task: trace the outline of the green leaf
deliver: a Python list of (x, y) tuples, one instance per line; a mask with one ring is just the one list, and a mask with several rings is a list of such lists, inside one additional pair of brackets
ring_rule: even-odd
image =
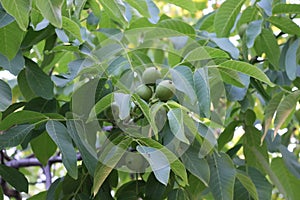
[(281, 4), (277, 4), (273, 7), (272, 12), (274, 14), (281, 14), (285, 13), (294, 14), (300, 14), (300, 5), (298, 4), (287, 4), (279, 3)]
[(237, 170), (236, 177), (246, 189), (253, 198), (253, 199), (257, 200), (259, 199), (257, 191), (255, 186), (251, 179), (249, 178), (247, 174), (242, 171)]
[(264, 21), (260, 20), (255, 20), (257, 21), (252, 21), (248, 26), (246, 30), (246, 44), (248, 48), (252, 48), (254, 44), (256, 38), (260, 35), (262, 27), (262, 22)]
[(207, 158), (207, 160), (211, 170), (209, 185), (210, 190), (213, 194), (214, 198), (220, 200), (233, 199), (233, 194), (234, 184), (236, 173), (236, 171), (232, 161), (228, 155), (220, 151), (219, 155), (216, 153), (214, 153)]
[(295, 200), (299, 198), (300, 192), (299, 187), (298, 187), (300, 184), (300, 179), (297, 178), (292, 174), (288, 170), (282, 159), (278, 157), (273, 159), (271, 164), (271, 168), (273, 171), (277, 176), (280, 181), (286, 192), (285, 197), (287, 199)]
[(183, 189), (184, 188), (178, 188), (176, 189), (175, 189), (168, 193), (168, 200), (189, 200), (189, 198), (187, 194)]
[(219, 67), (233, 70), (239, 72), (243, 73), (252, 77), (256, 79), (266, 83), (270, 86), (273, 87), (274, 85), (264, 73), (258, 68), (250, 64), (244, 62), (238, 61), (230, 60), (220, 64)]
[(161, 28), (163, 29), (154, 30), (153, 34), (158, 31), (161, 35), (156, 35), (156, 37), (159, 36), (159, 38), (163, 37), (164, 36), (184, 36), (188, 35), (188, 36), (192, 37), (195, 35), (195, 31), (194, 28), (190, 25), (184, 22), (177, 19), (168, 19), (161, 21), (156, 25)]
[(36, 95), (48, 100), (52, 99), (54, 96), (54, 84), (51, 79), (37, 64), (32, 61), (27, 59), (26, 62), (26, 68), (25, 72), (27, 81), (29, 86)]
[(230, 38), (211, 38), (211, 40), (215, 43), (216, 43), (217, 46), (223, 50), (229, 53), (233, 59), (238, 59), (239, 57), (239, 53), (240, 55), (239, 49), (233, 45), (233, 43), (228, 39)]
[(158, 133), (158, 129), (155, 122), (155, 118), (154, 117), (156, 116), (151, 116), (150, 113), (149, 105), (136, 94), (133, 94), (132, 96), (134, 99), (136, 104), (141, 110), (148, 122), (149, 122), (154, 133), (154, 135), (157, 135)]
[(98, 192), (98, 191), (102, 185), (113, 169), (120, 160), (128, 147), (131, 144), (132, 140), (131, 138), (118, 137), (115, 139), (106, 146), (104, 148), (101, 152), (99, 159), (99, 161), (95, 170), (94, 178), (94, 182), (92, 190), (92, 192), (95, 196)]
[(198, 47), (191, 50), (189, 50), (187, 55), (185, 55), (184, 59), (190, 62), (203, 60), (207, 60), (217, 58), (229, 58), (229, 55), (224, 51), (219, 49), (206, 46), (202, 47)]
[(35, 3), (37, 7), (40, 11), (43, 16), (53, 25), (59, 28), (62, 28), (62, 7), (64, 0), (35, 0)]
[(174, 154), (168, 149), (156, 141), (152, 139), (148, 138), (139, 138), (139, 140), (140, 142), (145, 144), (150, 147), (152, 147), (161, 151), (167, 158), (171, 166), (172, 171), (182, 180), (185, 185), (189, 184), (188, 183), (187, 175), (185, 167), (182, 162), (179, 161), (178, 157)]
[(0, 130), (5, 130), (9, 128), (14, 125), (29, 123), (35, 123), (44, 120), (48, 119), (47, 118), (46, 116), (40, 113), (31, 111), (27, 111), (23, 110), (24, 111), (18, 111), (13, 113), (9, 115), (0, 122)]
[(66, 128), (61, 122), (51, 120), (49, 121), (48, 121), (46, 125), (46, 129), (49, 135), (59, 148), (62, 154), (62, 161), (68, 172), (68, 173), (72, 178), (77, 179), (78, 173), (76, 152), (73, 146), (72, 140), (68, 133), (67, 129)]
[(244, 24), (246, 24), (253, 21), (257, 19), (258, 15), (259, 16), (257, 7), (253, 6), (247, 6), (243, 11), (240, 18), (238, 22), (238, 27), (239, 27)]
[(285, 33), (291, 34), (295, 35), (300, 36), (300, 27), (290, 19), (286, 17), (282, 17), (272, 16), (267, 19), (267, 20), (277, 27), (282, 31)]
[(0, 174), (1, 178), (2, 178), (15, 188), (17, 191), (22, 192), (28, 192), (28, 182), (25, 176), (20, 172), (16, 169), (6, 166), (2, 164), (0, 164)]
[(297, 71), (297, 66), (298, 68), (297, 61), (297, 51), (299, 48), (300, 43), (300, 39), (299, 38), (296, 40), (291, 44), (290, 45), (286, 53), (285, 60), (285, 68), (288, 78), (293, 81), (294, 80), (296, 79)]
[(114, 93), (111, 93), (105, 96), (97, 102), (91, 110), (91, 113), (90, 111), (89, 116), (87, 122), (89, 122), (95, 120), (98, 114), (99, 114), (109, 107), (113, 101), (114, 97)]
[(5, 10), (0, 9), (0, 28), (1, 28), (13, 22), (14, 21), (16, 20), (10, 15), (4, 11)]
[(27, 199), (28, 200), (39, 200), (46, 199), (47, 195), (47, 191), (42, 191), (44, 192), (41, 192), (37, 194), (36, 194), (33, 196)]
[(29, 86), (28, 83), (25, 72), (25, 69), (21, 71), (18, 75), (17, 80), (20, 91), (25, 99), (25, 100), (29, 100), (28, 101), (33, 98), (37, 96), (35, 94)]
[(234, 135), (235, 130), (237, 126), (242, 122), (239, 121), (233, 121), (229, 123), (220, 135), (218, 139), (218, 149), (221, 150), (227, 143), (231, 141)]
[(2, 80), (0, 80), (0, 111), (4, 111), (11, 105), (12, 101), (12, 94), (10, 86), (5, 82)]
[(0, 200), (4, 200), (4, 196), (3, 191), (1, 186), (0, 188)]
[(150, 14), (148, 10), (148, 6), (146, 0), (126, 0), (132, 7), (136, 9), (139, 13), (148, 18), (150, 18)]
[(239, 88), (245, 88), (245, 85), (243, 84), (241, 79), (240, 78), (238, 73), (237, 72), (230, 69), (225, 68), (221, 68), (219, 67), (218, 69), (222, 79), (225, 83), (230, 84), (233, 86), (235, 86)]
[(147, 180), (146, 184), (145, 193), (145, 198), (149, 200), (163, 199), (163, 196), (166, 189), (166, 186), (159, 182), (155, 177), (154, 173), (151, 173)]
[(270, 101), (265, 108), (264, 115), (265, 115), (264, 122), (264, 134), (261, 139), (261, 145), (263, 141), (272, 122), (273, 117), (282, 99), (283, 95), (283, 93), (277, 93)]
[(274, 122), (275, 127), (274, 132), (274, 139), (277, 134), (278, 131), (285, 122), (286, 124), (286, 121), (289, 116), (295, 109), (298, 101), (300, 97), (300, 90), (297, 90), (291, 94), (287, 95), (280, 103), (277, 109), (277, 110)]
[(256, 188), (258, 194), (259, 200), (267, 200), (271, 199), (271, 196), (273, 187), (270, 183), (260, 171), (254, 168), (250, 167), (247, 168), (247, 169), (249, 177), (250, 177)]
[(68, 18), (63, 16), (62, 19), (62, 28), (69, 34), (80, 41), (81, 43), (83, 42), (80, 31), (80, 27), (77, 23), (72, 20)]
[(277, 70), (279, 66), (280, 51), (277, 41), (271, 30), (267, 29), (263, 28), (265, 29), (262, 29), (262, 32), (259, 37), (260, 37), (261, 46), (262, 50), (266, 53), (267, 57), (267, 59)]
[(90, 175), (94, 175), (96, 166), (97, 164), (97, 155), (95, 151), (86, 141), (81, 135), (84, 134), (86, 134), (86, 131), (83, 124), (77, 121), (73, 120), (67, 120), (67, 126), (69, 135), (71, 136), (76, 145), (80, 152), (84, 163), (88, 170), (90, 174)]
[(167, 114), (169, 122), (169, 125), (172, 132), (177, 139), (187, 144), (190, 144), (189, 140), (186, 138), (185, 133), (184, 125), (183, 120), (183, 111), (180, 109), (179, 108), (175, 109), (169, 110)]
[(197, 147), (191, 146), (190, 146), (188, 150), (181, 156), (182, 161), (187, 169), (189, 171), (195, 176), (199, 179), (200, 179), (207, 187), (210, 179), (210, 171), (209, 166), (207, 162), (208, 161), (203, 158), (199, 158), (199, 150)]
[[(182, 70), (182, 68), (178, 67), (177, 67), (173, 69), (170, 69), (171, 77), (172, 75), (172, 80), (177, 90), (178, 90), (186, 94), (189, 98), (192, 103), (196, 102), (197, 97), (196, 96), (193, 86), (193, 82), (192, 73), (187, 67), (188, 70)], [(189, 81), (190, 80), (192, 81)]]
[(18, 75), (20, 71), (24, 68), (25, 62), (21, 51), (20, 50), (12, 60), (6, 59), (8, 58), (1, 54), (0, 55), (0, 66), (7, 70), (14, 75)]
[(214, 26), (218, 37), (228, 37), (232, 28), (239, 13), (242, 6), (245, 1), (246, 0), (226, 0), (217, 11), (214, 22)]
[(29, 21), (29, 14), (31, 7), (31, 0), (1, 0), (1, 3), (4, 8), (7, 12), (8, 13), (14, 17), (18, 24), (20, 28), (24, 31), (26, 32)]
[(189, 11), (193, 13), (197, 11), (198, 11), (198, 10), (196, 6), (195, 2), (194, 2), (191, 0), (166, 0), (164, 1), (175, 5), (176, 5)]
[(170, 173), (171, 167), (170, 169), (170, 164), (166, 156), (158, 149), (157, 149), (150, 147), (139, 145), (136, 147), (137, 151), (143, 155), (145, 159), (149, 162), (151, 168), (157, 180), (164, 185), (167, 186), (169, 179)]
[(119, 22), (123, 25), (127, 25), (128, 21), (128, 20), (125, 15), (125, 6), (123, 2), (115, 0), (105, 1), (107, 0), (97, 0), (103, 7), (106, 12), (107, 12), (110, 17), (118, 22)]
[[(261, 146), (260, 143), (261, 133), (259, 130), (252, 126), (247, 126), (243, 129), (245, 129), (244, 142), (243, 140), (244, 149), (244, 153), (247, 163), (248, 166), (250, 166), (254, 167), (258, 169), (263, 173), (266, 173), (263, 164), (263, 160), (266, 164), (268, 161), (268, 156), (266, 144), (264, 142)], [(257, 152), (259, 153), (258, 157), (254, 155), (256, 151)], [(259, 158), (260, 162), (257, 162)]]
[(199, 103), (199, 107), (200, 113), (201, 115), (203, 112), (204, 117), (210, 118), (210, 106), (211, 102), (210, 97), (210, 89), (209, 82), (208, 69), (206, 68), (201, 68), (194, 72), (194, 86), (197, 97)]
[(48, 161), (48, 160), (55, 152), (57, 148), (56, 144), (53, 141), (46, 132), (43, 132), (42, 134), (30, 141), (30, 145), (34, 154), (39, 161), (45, 166), (47, 165)]
[(2, 134), (0, 134), (0, 147), (1, 149), (9, 147), (13, 147), (18, 145), (21, 144), (26, 137), (29, 133), (30, 131), (34, 129), (34, 125), (18, 125), (9, 129)]
[(16, 55), (19, 50), (21, 43), (25, 34), (26, 33), (21, 30), (16, 22), (13, 22), (1, 28), (0, 29), (0, 39), (1, 37), (0, 43), (1, 49), (0, 47), (0, 52), (10, 60), (12, 60)]

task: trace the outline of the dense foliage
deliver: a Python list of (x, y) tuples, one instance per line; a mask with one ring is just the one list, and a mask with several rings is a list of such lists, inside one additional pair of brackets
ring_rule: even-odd
[(284, 0), (227, 0), (220, 4), (205, 0), (40, 0), (0, 0), (0, 70), (9, 72), (15, 77), (9, 80), (4, 77), (0, 80), (0, 174), (1, 178), (0, 197), (40, 199), (119, 199), (145, 199), (149, 200), (172, 199), (225, 199), (299, 199), (300, 193), (299, 133), (300, 111), (299, 107), (300, 91), (300, 29), (299, 25), (300, 4), (290, 4)]

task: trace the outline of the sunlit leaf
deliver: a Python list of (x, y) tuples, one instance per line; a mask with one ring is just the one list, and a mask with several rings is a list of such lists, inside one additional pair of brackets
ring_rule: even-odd
[(31, 7), (31, 0), (20, 0), (22, 1), (14, 0), (1, 0), (1, 3), (5, 10), (11, 15), (15, 18), (20, 28), (24, 31), (26, 32), (29, 21), (29, 14)]
[(41, 12), (41, 13), (46, 19), (50, 21), (50, 23), (59, 28), (62, 28), (62, 11), (61, 11), (64, 0), (35, 0), (35, 3), (37, 7)]
[(242, 6), (245, 1), (246, 0), (228, 0), (223, 3), (217, 12), (215, 17), (214, 26), (218, 37), (225, 37), (229, 36), (231, 30), (235, 22), (236, 18), (239, 13)]
[(280, 17), (272, 16), (267, 19), (267, 20), (280, 29), (285, 33), (289, 34), (293, 34), (299, 36), (300, 36), (300, 27), (290, 19), (285, 17)]
[(275, 86), (274, 85), (264, 73), (258, 68), (250, 64), (243, 62), (230, 60), (220, 64), (219, 67), (233, 70), (239, 72), (243, 73), (252, 77), (256, 79), (266, 83), (271, 86)]

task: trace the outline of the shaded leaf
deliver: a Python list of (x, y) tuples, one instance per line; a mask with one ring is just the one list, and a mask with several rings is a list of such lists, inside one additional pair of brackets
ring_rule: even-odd
[(245, 1), (246, 0), (228, 0), (224, 2), (218, 10), (215, 17), (214, 24), (215, 29), (218, 37), (225, 37), (229, 36), (231, 30), (239, 13), (242, 6)]
[(4, 111), (11, 105), (12, 101), (12, 92), (10, 87), (7, 83), (2, 80), (0, 80), (0, 111)]
[(2, 178), (15, 188), (17, 191), (22, 192), (28, 192), (28, 182), (25, 176), (20, 172), (16, 169), (6, 166), (2, 164), (0, 164), (0, 172), (1, 178)]
[(249, 193), (253, 198), (253, 199), (258, 200), (259, 198), (258, 199), (258, 194), (255, 186), (251, 179), (247, 176), (247, 174), (242, 171), (237, 171), (236, 176), (236, 177), (247, 190)]
[(300, 43), (300, 39), (299, 38), (296, 40), (291, 44), (290, 45), (286, 53), (285, 60), (285, 68), (288, 78), (293, 81), (294, 80), (296, 79), (297, 73), (297, 66), (298, 68), (297, 61), (297, 51), (299, 48)]
[(48, 134), (44, 132), (36, 138), (30, 141), (30, 145), (34, 154), (39, 161), (45, 166), (47, 165), (48, 161), (48, 160), (55, 152), (57, 148), (56, 144), (51, 139)]
[(277, 176), (280, 181), (286, 192), (285, 195), (284, 193), (286, 199), (288, 199), (295, 200), (299, 198), (300, 192), (299, 187), (298, 187), (300, 184), (300, 179), (297, 178), (290, 173), (286, 167), (282, 159), (283, 158), (275, 158), (272, 160), (271, 167), (273, 171)]
[(92, 190), (92, 194), (96, 195), (98, 191), (108, 176), (119, 161), (132, 141), (132, 139), (128, 138), (124, 139), (124, 137), (117, 137), (115, 140), (104, 148), (100, 155), (99, 161), (96, 167), (94, 177), (94, 182)]
[(20, 71), (24, 68), (25, 62), (25, 61), (22, 55), (21, 51), (20, 50), (12, 60), (6, 59), (8, 58), (1, 54), (0, 55), (0, 66), (7, 70), (14, 75), (18, 75)]
[(3, 10), (1, 8), (0, 10), (0, 28), (1, 28), (13, 22), (14, 20), (14, 18)]
[(95, 150), (91, 148), (91, 146), (82, 138), (80, 134), (85, 133), (86, 131), (81, 123), (74, 120), (67, 120), (67, 126), (69, 135), (71, 136), (76, 145), (76, 146), (81, 154), (83, 161), (88, 170), (90, 174), (90, 175), (94, 175), (96, 166), (97, 164), (97, 156)]
[(218, 47), (225, 51), (229, 53), (233, 59), (238, 59), (240, 53), (238, 48), (234, 46), (230, 40), (228, 39), (230, 38), (212, 38), (212, 41), (216, 43)]
[(49, 121), (48, 121), (46, 125), (46, 129), (49, 135), (56, 144), (60, 150), (62, 154), (62, 161), (69, 174), (72, 178), (77, 179), (78, 173), (76, 152), (73, 146), (71, 137), (70, 137), (66, 128), (61, 122), (51, 120)]
[(208, 161), (203, 158), (199, 158), (199, 150), (191, 145), (187, 151), (181, 156), (182, 161), (187, 169), (188, 170), (195, 176), (199, 179), (200, 179), (207, 187), (210, 179), (210, 171), (209, 166), (207, 162)]
[(28, 101), (33, 98), (37, 96), (35, 94), (32, 90), (28, 84), (28, 81), (27, 81), (25, 69), (23, 69), (18, 75), (17, 80), (19, 88), (21, 93), (25, 99), (25, 100), (29, 100)]
[(262, 22), (264, 21), (260, 20), (255, 20), (257, 21), (253, 21), (250, 23), (249, 24), (246, 30), (246, 36), (247, 36), (246, 40), (246, 44), (248, 48), (252, 48), (254, 44), (256, 38), (260, 35), (262, 28)]
[(45, 73), (43, 71), (37, 64), (32, 61), (27, 59), (25, 63), (26, 63), (26, 68), (25, 72), (27, 81), (29, 86), (36, 95), (44, 98), (49, 100), (53, 98), (54, 96), (54, 84), (49, 76)]
[(9, 147), (13, 147), (18, 145), (21, 144), (26, 137), (29, 133), (30, 131), (34, 129), (34, 125), (17, 125), (19, 126), (15, 126), (9, 129), (2, 134), (0, 134), (0, 147), (1, 149)]
[(229, 199), (233, 199), (233, 194), (234, 184), (236, 172), (232, 161), (228, 155), (220, 151), (219, 155), (215, 153), (214, 153), (207, 158), (208, 163), (210, 167), (211, 171), (210, 179), (209, 184), (210, 191), (211, 191), (215, 199), (222, 200)]

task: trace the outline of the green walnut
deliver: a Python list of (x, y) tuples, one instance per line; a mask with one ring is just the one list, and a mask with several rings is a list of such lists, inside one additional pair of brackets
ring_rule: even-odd
[(128, 168), (134, 171), (140, 171), (145, 167), (145, 163), (146, 161), (143, 156), (136, 152), (129, 152), (131, 153), (127, 153), (127, 155), (125, 157), (125, 163)]
[(174, 96), (176, 89), (174, 83), (170, 80), (162, 80), (158, 85), (156, 89), (155, 94), (158, 99), (162, 101), (166, 101), (170, 99)]
[(147, 69), (143, 72), (142, 77), (143, 82), (148, 85), (154, 85), (159, 78), (160, 80), (162, 76), (161, 73), (158, 68), (154, 67), (148, 67), (150, 68), (145, 68)]
[(149, 100), (152, 96), (152, 92), (151, 88), (144, 84), (140, 85), (136, 90), (137, 95), (138, 95), (143, 99), (146, 101), (150, 101)]

